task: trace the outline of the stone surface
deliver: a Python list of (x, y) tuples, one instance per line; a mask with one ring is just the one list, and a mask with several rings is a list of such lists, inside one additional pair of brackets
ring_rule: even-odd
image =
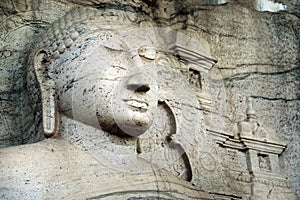
[[(48, 139), (41, 142), (33, 144), (7, 148), (1, 151), (1, 176), (0, 180), (6, 183), (1, 185), (1, 199), (87, 199), (134, 199), (153, 198), (157, 197), (169, 199), (200, 199), (212, 199), (209, 194), (203, 192), (196, 187), (186, 182), (182, 182), (178, 178), (169, 176), (168, 172), (161, 169), (155, 169), (142, 159), (137, 158), (131, 161), (135, 170), (125, 173), (126, 169), (116, 169), (106, 165), (106, 160), (94, 157), (67, 142), (60, 139)], [(27, 162), (30, 158), (30, 164)], [(19, 153), (15, 153), (17, 149)]]
[[(130, 198), (139, 197), (150, 198), (167, 197), (197, 199), (213, 199), (210, 194), (201, 190), (199, 185), (194, 187), (190, 182), (199, 182), (200, 176), (198, 166), (204, 140), (200, 137), (205, 136), (205, 127), (197, 99), (185, 78), (179, 70), (181, 65), (170, 43), (165, 43), (164, 38), (173, 38), (180, 43), (184, 42), (184, 37), (169, 29), (154, 28), (152, 19), (142, 14), (124, 10), (110, 9), (76, 8), (57, 21), (37, 39), (30, 53), (25, 71), (27, 75), (26, 81), (34, 116), (33, 126), (42, 127), (33, 132), (34, 140), (44, 137), (57, 137), (65, 143), (53, 145), (53, 151), (59, 154), (52, 159), (47, 156), (48, 152), (43, 153), (38, 149), (49, 146), (46, 141), (25, 145), (22, 151), (19, 146), (4, 149), (1, 167), (2, 180), (1, 195), (5, 198), (24, 196), (29, 199), (34, 198), (98, 198), (102, 197), (117, 198)], [(27, 159), (34, 163), (39, 160), (47, 166), (57, 167), (55, 163), (62, 163), (61, 168), (70, 169), (70, 175), (62, 170), (53, 176), (60, 177), (49, 182), (46, 168), (39, 166), (31, 172), (31, 166), (26, 164)], [(98, 163), (104, 165), (105, 169), (97, 167), (94, 171), (100, 171), (97, 179), (91, 173), (73, 171), (74, 168), (83, 168), (88, 172), (92, 169), (88, 163), (93, 161), (87, 161), (82, 157), (90, 156)], [(32, 178), (33, 186), (18, 187), (18, 180), (23, 173)], [(18, 163), (6, 162), (6, 153), (8, 157), (16, 151), (21, 151), (25, 153)], [(76, 146), (80, 149), (76, 157), (57, 149), (57, 145), (66, 149)], [(61, 156), (73, 164), (73, 159), (83, 162), (83, 166), (70, 166), (61, 162)], [(84, 176), (89, 184), (84, 187), (68, 178), (77, 176), (79, 182), (84, 181), (79, 178)], [(156, 178), (161, 170), (166, 171), (162, 181)], [(139, 176), (132, 183), (128, 182), (133, 173)], [(124, 181), (125, 186), (110, 184), (116, 182)], [(17, 172), (12, 174), (10, 170), (14, 165)], [(173, 188), (171, 179), (178, 180)], [(96, 187), (92, 189), (93, 181), (97, 182)], [(54, 188), (45, 192), (42, 188)], [(45, 140), (56, 143), (53, 138)], [(31, 151), (35, 151), (38, 155), (32, 155)], [(108, 180), (108, 184), (101, 180), (103, 179)], [(42, 161), (40, 157), (48, 159)]]
[(257, 0), (255, 4), (255, 8), (259, 11), (265, 11), (274, 12), (283, 11), (287, 9), (287, 6), (281, 3), (276, 2), (268, 0)]
[(5, 0), (0, 3), (0, 66), (1, 70), (0, 105), (0, 147), (0, 197), (5, 199), (82, 198), (132, 199), (155, 198), (250, 199), (297, 199), (299, 194), (299, 4), (297, 0), (281, 2), (286, 6), (286, 12), (271, 13), (254, 11), (256, 1), (148, 1), (97, 1), (68, 0), (60, 1), (48, 0), (36, 2), (31, 1)]

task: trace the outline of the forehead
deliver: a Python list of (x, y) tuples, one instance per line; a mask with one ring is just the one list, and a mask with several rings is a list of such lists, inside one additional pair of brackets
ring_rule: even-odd
[(138, 28), (133, 29), (123, 30), (117, 29), (95, 30), (88, 34), (82, 36), (61, 58), (53, 63), (51, 71), (57, 70), (62, 71), (74, 71), (80, 68), (84, 74), (88, 72), (93, 73), (93, 70), (100, 72), (106, 69), (123, 54), (123, 58), (121, 60), (126, 61), (127, 60), (142, 47), (151, 47), (158, 52), (168, 52), (166, 45), (155, 29), (151, 28)]
[(132, 50), (136, 50), (141, 47), (150, 46), (148, 47), (162, 48), (164, 45), (164, 43), (153, 28), (141, 28), (139, 29), (130, 29), (126, 30), (118, 29), (93, 30), (88, 33), (79, 37), (74, 45), (60, 56), (58, 60), (65, 60), (65, 61), (70, 59), (74, 60), (81, 57), (85, 57), (102, 46), (115, 50), (121, 50), (125, 51)]
[(148, 47), (146, 46), (160, 48), (165, 45), (164, 44), (164, 43), (157, 33), (155, 29), (151, 28), (140, 28), (138, 29), (118, 30), (103, 31), (99, 32), (100, 44), (101, 45), (105, 46), (112, 49), (116, 48), (116, 50), (122, 50), (126, 51), (131, 50), (136, 50), (140, 48), (141, 47)]

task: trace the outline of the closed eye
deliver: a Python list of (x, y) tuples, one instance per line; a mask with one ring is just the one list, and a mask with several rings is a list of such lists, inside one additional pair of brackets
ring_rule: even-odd
[(123, 43), (120, 41), (116, 40), (112, 41), (114, 40), (108, 40), (106, 41), (102, 44), (105, 48), (116, 51), (125, 51), (125, 49)]

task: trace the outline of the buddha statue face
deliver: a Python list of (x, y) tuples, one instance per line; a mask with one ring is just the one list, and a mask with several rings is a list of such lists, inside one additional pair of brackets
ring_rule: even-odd
[(153, 118), (153, 113), (157, 105), (158, 99), (158, 88), (156, 80), (156, 52), (154, 35), (149, 29), (141, 30), (123, 31), (118, 30), (110, 31), (100, 31), (89, 34), (84, 37), (74, 45), (58, 59), (57, 59), (48, 66), (48, 79), (50, 79), (56, 94), (55, 102), (59, 113), (87, 125), (102, 129), (111, 133), (122, 136), (138, 136), (144, 133), (151, 125)]
[(120, 56), (112, 63), (112, 67), (104, 73), (102, 74), (102, 78), (99, 84), (103, 86), (99, 91), (99, 99), (96, 105), (96, 113), (98, 121), (102, 128), (103, 129), (115, 133), (124, 133), (133, 136), (137, 136), (145, 132), (151, 124), (153, 119), (153, 112), (157, 104), (157, 99), (158, 90), (156, 81), (155, 62), (156, 64), (154, 47), (148, 46), (141, 47), (122, 52)]
[[(72, 105), (72, 117), (74, 119), (96, 127), (100, 126), (103, 130), (119, 135), (137, 136), (145, 132), (151, 124), (154, 109), (157, 105), (157, 97), (158, 91), (156, 80), (156, 51), (148, 34), (141, 35), (141, 33), (133, 31), (122, 33), (107, 33), (99, 35), (110, 35), (109, 39), (104, 39), (95, 46), (93, 46), (79, 62), (73, 61), (70, 66), (76, 70), (58, 87), (62, 95), (62, 99), (59, 103), (60, 110), (66, 110), (64, 102)], [(77, 81), (71, 91), (72, 95), (68, 93), (64, 96), (64, 87), (65, 83), (70, 82), (71, 77)], [(69, 72), (66, 70), (58, 75), (56, 79), (60, 82), (59, 79), (66, 77)], [(70, 116), (69, 110), (66, 114)], [(62, 68), (67, 69), (67, 67)]]
[[(47, 138), (59, 133), (60, 114), (86, 125), (101, 129), (111, 133), (123, 136), (139, 136), (149, 129), (153, 122), (158, 117), (153, 117), (153, 113), (157, 113), (158, 98), (162, 102), (167, 102), (168, 106), (174, 107), (173, 111), (177, 118), (176, 123), (181, 124), (185, 119), (184, 105), (194, 105), (198, 100), (190, 98), (190, 92), (184, 80), (172, 68), (178, 68), (179, 64), (177, 58), (170, 50), (169, 43), (173, 41), (174, 33), (167, 30), (154, 29), (150, 18), (148, 23), (142, 25), (136, 22), (132, 22), (132, 17), (123, 17), (132, 12), (117, 11), (111, 16), (111, 11), (85, 10), (79, 9), (71, 12), (53, 25), (38, 39), (29, 58), (27, 81), (37, 124), (40, 124), (42, 118), (44, 132)], [(142, 16), (135, 19), (143, 19)]]

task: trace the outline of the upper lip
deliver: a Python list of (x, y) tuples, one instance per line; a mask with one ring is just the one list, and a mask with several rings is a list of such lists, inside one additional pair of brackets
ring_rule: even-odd
[(141, 110), (139, 111), (144, 111), (148, 110), (149, 104), (146, 102), (141, 100), (133, 99), (124, 99), (124, 100), (128, 105), (132, 107)]

